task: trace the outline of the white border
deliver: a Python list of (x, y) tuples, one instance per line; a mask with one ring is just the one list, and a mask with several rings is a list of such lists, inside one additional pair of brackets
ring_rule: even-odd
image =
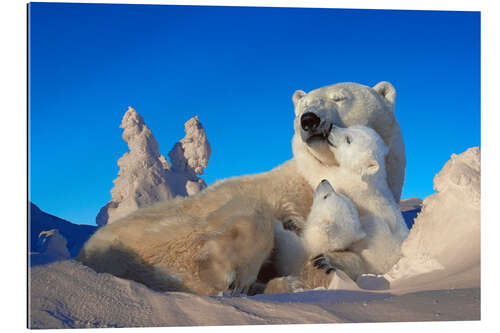
[[(226, 331), (233, 330), (244, 331), (284, 329), (288, 330), (353, 331), (421, 331), (426, 329), (451, 330), (455, 332), (470, 332), (474, 330), (497, 330), (498, 313), (496, 303), (498, 299), (498, 267), (498, 221), (494, 216), (499, 187), (497, 174), (498, 132), (500, 109), (498, 103), (499, 88), (498, 81), (498, 43), (499, 19), (496, 1), (446, 1), (442, 0), (398, 1), (383, 0), (373, 1), (350, 0), (322, 1), (259, 0), (249, 1), (209, 1), (145, 1), (109, 0), (105, 1), (83, 1), (89, 3), (189, 4), (194, 5), (210, 5), (343, 8), (443, 10), (481, 11), (482, 25), (482, 187), (482, 251), (483, 255), (482, 310), (482, 320), (478, 322), (357, 324), (351, 325), (294, 325), (265, 327), (259, 326), (180, 328), (174, 330), (208, 330)], [(1, 311), (5, 328), (17, 331), (25, 329), (26, 323), (26, 167), (26, 3), (22, 1), (6, 0), (0, 2), (0, 39), (2, 48), (0, 66), (0, 91), (2, 111), (0, 136), (2, 144), (1, 174), (3, 186), (0, 199), (3, 210), (8, 214), (2, 214), (3, 234), (0, 240), (3, 267), (2, 284), (4, 292)], [(52, 2), (84, 2), (80, 1), (59, 1)], [(136, 329), (121, 329), (125, 332)]]

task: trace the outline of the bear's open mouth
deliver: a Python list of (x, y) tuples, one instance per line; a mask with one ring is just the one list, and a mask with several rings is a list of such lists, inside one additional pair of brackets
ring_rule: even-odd
[(314, 141), (322, 141), (327, 140), (327, 137), (325, 135), (321, 134), (313, 134), (315, 135), (311, 135), (307, 140), (307, 142), (308, 144), (313, 142)]
[(310, 135), (306, 141), (309, 145), (310, 144), (316, 141), (328, 141), (328, 137), (330, 132), (333, 127), (333, 124), (329, 124), (331, 125), (327, 128), (329, 129), (324, 129), (321, 131)]

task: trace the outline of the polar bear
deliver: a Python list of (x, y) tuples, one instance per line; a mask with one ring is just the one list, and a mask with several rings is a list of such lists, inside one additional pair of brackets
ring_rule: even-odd
[[(334, 155), (327, 143), (328, 134), (333, 125), (363, 124), (372, 127), (379, 132), (390, 148), (392, 157), (388, 160), (389, 178), (393, 179), (395, 200), (399, 200), (405, 166), (404, 146), (399, 126), (394, 115), (395, 90), (388, 82), (382, 82), (371, 88), (360, 84), (350, 83), (337, 84), (317, 89), (307, 94), (300, 89), (292, 97), (295, 106), (294, 135), (292, 142), (293, 158), (272, 170), (259, 174), (230, 178), (216, 183), (191, 197), (175, 199), (138, 210), (130, 215), (99, 229), (82, 248), (78, 258), (84, 263), (99, 272), (107, 272), (141, 282), (159, 290), (183, 290), (210, 295), (225, 291), (245, 290), (255, 277), (254, 267), (260, 267), (268, 255), (267, 249), (277, 246), (273, 230), (278, 220), (285, 229), (292, 230), (300, 234), (313, 201), (313, 190), (337, 163)], [(261, 228), (271, 230), (259, 245), (230, 236), (236, 234), (244, 239), (244, 233), (231, 231), (244, 229), (232, 224), (237, 219), (249, 230)], [(228, 251), (218, 249), (227, 249), (231, 239), (249, 247), (238, 249), (245, 257), (233, 256), (231, 264), (218, 275), (218, 267), (224, 265)], [(215, 225), (225, 226), (227, 232), (212, 231), (209, 220), (213, 216), (219, 216)], [(159, 241), (171, 237), (180, 240), (175, 246)], [(178, 228), (187, 234), (184, 238), (177, 238)], [(265, 219), (256, 207), (266, 207)], [(212, 241), (209, 246), (199, 240), (208, 237)], [(179, 253), (190, 247), (194, 248), (184, 256)], [(257, 224), (257, 220), (267, 221), (266, 227)], [(199, 235), (199, 229), (204, 230), (209, 234)], [(252, 266), (248, 272), (240, 267)], [(233, 203), (234, 198), (242, 198)], [(249, 234), (247, 239), (255, 239)], [(188, 261), (182, 265), (178, 261)], [(248, 208), (246, 201), (252, 203)]]
[(403, 187), (406, 163), (405, 148), (399, 124), (394, 116), (394, 107), (396, 92), (393, 86), (388, 82), (383, 81), (371, 88), (355, 83), (340, 83), (313, 90), (307, 94), (301, 90), (297, 90), (292, 97), (295, 107), (295, 135), (292, 141), (293, 153), (300, 173), (305, 176), (310, 185), (314, 188), (319, 184), (325, 174), (331, 174), (329, 168), (337, 164), (333, 153), (329, 150), (325, 140), (331, 126), (348, 127), (354, 125), (363, 125), (374, 129), (382, 138), (389, 149), (386, 159), (387, 181), (396, 202), (399, 203)]
[[(309, 258), (298, 273), (300, 283), (294, 278), (278, 278), (271, 281), (264, 292), (268, 293), (290, 291), (299, 286), (310, 288), (328, 285), (328, 277), (320, 274), (311, 267), (316, 267), (325, 270), (327, 274), (337, 269), (345, 270), (350, 277), (355, 280), (363, 273), (383, 274), (390, 270), (401, 257), (401, 245), (408, 235), (409, 231), (387, 182), (385, 163), (385, 158), (389, 150), (380, 136), (372, 129), (365, 126), (356, 125), (348, 128), (332, 127), (328, 137), (329, 146), (339, 165), (332, 168), (332, 174), (329, 178), (339, 193), (337, 195), (327, 180), (323, 180), (315, 191), (313, 204), (304, 229), (302, 246), (303, 254), (296, 257), (302, 259)], [(289, 264), (295, 268), (298, 263), (281, 260), (280, 265)], [(295, 235), (287, 234), (287, 239), (294, 239)]]
[(336, 251), (341, 251), (347, 249), (350, 245), (363, 239), (366, 235), (361, 225), (356, 207), (351, 200), (342, 194), (335, 191), (327, 180), (323, 180), (318, 186), (315, 191), (312, 207), (303, 230), (303, 241), (306, 253), (309, 255), (317, 255), (325, 252)]
[(340, 166), (334, 168), (334, 175), (331, 179), (333, 186), (352, 200), (357, 208), (361, 225), (366, 234), (364, 238), (350, 246), (351, 250), (360, 254), (366, 265), (367, 273), (378, 274), (385, 274), (399, 259), (401, 255), (400, 248), (403, 241), (408, 236), (409, 230), (402, 216), (399, 206), (393, 196), (388, 184), (385, 162), (389, 150), (380, 136), (372, 129), (365, 126), (356, 125), (348, 128), (333, 127), (328, 138), (330, 148), (335, 155)]
[[(256, 278), (262, 263), (269, 255), (273, 247), (273, 209), (261, 200), (255, 200), (248, 198), (236, 197), (203, 218), (192, 214), (176, 214), (175, 210), (165, 214), (163, 206), (157, 204), (137, 211), (119, 222), (110, 224), (98, 230), (84, 245), (78, 256), (78, 260), (100, 272), (104, 272), (140, 282), (155, 290), (162, 291), (182, 291), (210, 295), (216, 295), (223, 291), (234, 296), (247, 291)], [(196, 203), (187, 201), (178, 204), (186, 212), (197, 209)]]

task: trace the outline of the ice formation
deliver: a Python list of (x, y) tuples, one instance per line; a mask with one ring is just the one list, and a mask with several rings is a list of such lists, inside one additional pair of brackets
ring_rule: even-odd
[(404, 242), (402, 246), (403, 257), (386, 276), (390, 280), (400, 279), (440, 270), (452, 272), (463, 271), (479, 268), (480, 258), (480, 147), (472, 147), (460, 155), (453, 154), (440, 172), (434, 177), (434, 189), (438, 192), (424, 199), (422, 210), (417, 217), (414, 225), (408, 237)]
[(208, 163), (211, 151), (205, 132), (197, 116), (192, 118), (186, 122), (185, 127), (186, 136), (176, 144), (169, 154), (172, 164), (171, 166), (167, 160), (159, 151), (159, 146), (151, 131), (146, 125), (141, 115), (130, 106), (122, 119), (121, 127), (123, 131), (122, 137), (127, 143), (130, 151), (126, 153), (118, 160), (119, 172), (118, 177), (113, 181), (115, 185), (111, 191), (112, 199), (99, 212), (96, 218), (96, 224), (100, 226), (107, 223), (111, 223), (137, 209), (161, 201), (169, 200), (177, 196), (185, 196), (194, 194), (206, 187), (205, 182), (196, 176), (202, 174)]

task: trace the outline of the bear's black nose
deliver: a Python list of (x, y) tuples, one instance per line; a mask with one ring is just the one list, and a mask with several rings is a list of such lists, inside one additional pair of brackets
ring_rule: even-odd
[(320, 123), (320, 119), (317, 115), (312, 112), (305, 112), (301, 117), (301, 125), (304, 131), (313, 131), (318, 127)]

